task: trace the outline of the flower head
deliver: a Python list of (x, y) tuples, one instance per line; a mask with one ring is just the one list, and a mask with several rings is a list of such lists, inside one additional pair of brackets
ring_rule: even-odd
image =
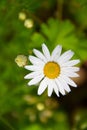
[(67, 94), (65, 93), (71, 91), (69, 85), (74, 87), (78, 87), (77, 86), (73, 80), (72, 81), (71, 77), (76, 77), (80, 76), (75, 72), (79, 71), (79, 68), (77, 67), (75, 67), (73, 66), (77, 64), (81, 61), (79, 60), (70, 60), (74, 54), (74, 52), (70, 50), (65, 52), (66, 53), (61, 54), (62, 48), (61, 44), (60, 46), (59, 44), (53, 51), (51, 55), (46, 45), (44, 44), (42, 44), (42, 52), (41, 52), (36, 49), (33, 50), (35, 56), (29, 56), (29, 59), (32, 64), (33, 65), (26, 65), (25, 68), (33, 72), (30, 73), (28, 74), (23, 78), (27, 79), (31, 79), (28, 83), (29, 87), (30, 85), (34, 85), (38, 83), (39, 83), (38, 94), (39, 95), (41, 95), (45, 90), (48, 86), (48, 96), (51, 96), (53, 91), (55, 92), (57, 96), (59, 96), (59, 92), (63, 95)]
[(15, 61), (19, 67), (24, 67), (27, 63), (27, 57), (24, 55), (18, 55), (15, 59)]

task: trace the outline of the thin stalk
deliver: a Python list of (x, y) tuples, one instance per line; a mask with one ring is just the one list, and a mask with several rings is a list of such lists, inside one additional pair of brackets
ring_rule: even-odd
[(63, 6), (64, 0), (57, 0), (57, 6), (56, 15), (58, 18), (58, 19), (62, 20), (63, 12)]
[(11, 129), (11, 130), (15, 130), (7, 120), (2, 117), (0, 117), (0, 119), (4, 124), (5, 125)]

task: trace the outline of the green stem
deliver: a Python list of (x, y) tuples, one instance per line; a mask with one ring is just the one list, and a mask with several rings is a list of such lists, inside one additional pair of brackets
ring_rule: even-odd
[(41, 21), (43, 20), (39, 19), (39, 17), (38, 17), (34, 14), (26, 10), (24, 10), (28, 16), (29, 17), (33, 19), (35, 21), (40, 24), (43, 22)]
[(62, 20), (63, 10), (63, 2), (65, 1), (61, 0), (57, 0), (57, 11), (56, 12), (58, 19)]
[(8, 127), (12, 130), (15, 130), (8, 121), (3, 118), (4, 117), (0, 117), (0, 120)]

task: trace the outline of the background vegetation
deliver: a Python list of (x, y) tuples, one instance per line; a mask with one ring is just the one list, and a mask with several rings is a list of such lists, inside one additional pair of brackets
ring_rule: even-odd
[[(0, 75), (1, 73), (0, 80), (0, 130), (45, 130), (43, 129), (50, 130), (87, 130), (87, 0), (0, 0)], [(23, 54), (27, 56), (32, 53), (33, 48), (41, 49), (41, 44), (45, 41), (51, 52), (57, 44), (61, 44), (63, 46), (63, 50), (72, 49), (75, 53), (75, 58), (79, 58), (81, 61), (80, 65), (81, 69), (79, 73), (81, 78), (77, 79), (73, 79), (78, 83), (78, 88), (71, 88), (72, 92), (63, 97), (62, 94), (59, 99), (54, 93), (51, 98), (48, 98), (46, 91), (42, 96), (37, 96), (37, 90), (38, 86), (28, 87), (27, 85), (27, 81), (24, 80), (24, 76), (29, 72), (23, 68), (19, 68), (15, 62), (16, 55)]]

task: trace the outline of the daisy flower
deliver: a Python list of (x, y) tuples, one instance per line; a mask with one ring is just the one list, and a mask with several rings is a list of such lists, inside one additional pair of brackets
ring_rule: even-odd
[(69, 85), (74, 87), (78, 87), (77, 86), (73, 80), (70, 78), (74, 77), (78, 77), (79, 75), (75, 72), (79, 71), (79, 69), (78, 67), (74, 67), (74, 65), (78, 64), (80, 61), (79, 59), (75, 60), (70, 60), (74, 54), (74, 52), (70, 50), (66, 51), (65, 53), (61, 54), (62, 48), (62, 46), (60, 45), (56, 46), (56, 47), (53, 51), (51, 55), (49, 51), (49, 50), (45, 44), (42, 44), (42, 52), (38, 51), (37, 49), (33, 49), (35, 56), (29, 56), (29, 59), (32, 64), (33, 65), (27, 65), (24, 67), (28, 70), (32, 71), (32, 72), (28, 74), (23, 78), (27, 79), (31, 79), (28, 83), (29, 86), (34, 85), (39, 83), (38, 94), (39, 95), (40, 95), (44, 92), (47, 87), (48, 89), (48, 96), (51, 96), (53, 91), (55, 92), (58, 97), (60, 92), (63, 95), (71, 91)]

